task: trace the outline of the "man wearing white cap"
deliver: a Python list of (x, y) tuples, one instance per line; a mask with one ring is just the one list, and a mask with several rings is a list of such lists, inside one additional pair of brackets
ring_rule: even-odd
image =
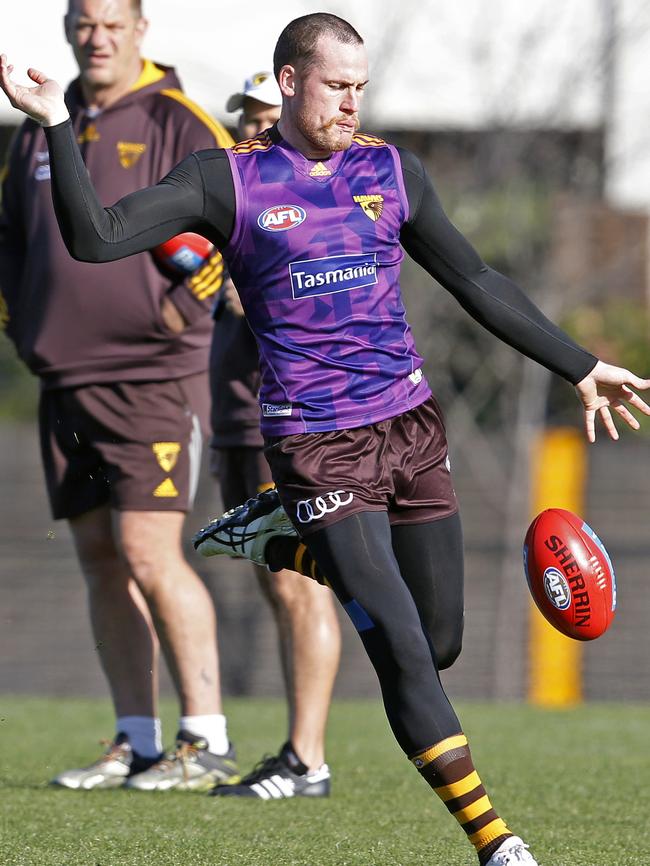
[[(281, 94), (274, 76), (271, 72), (263, 71), (254, 74), (245, 81), (241, 92), (233, 93), (226, 102), (226, 112), (232, 113), (242, 110), (240, 122), (248, 123), (252, 111), (263, 108), (269, 110), (268, 121), (267, 125), (250, 134), (247, 130), (240, 136), (240, 140), (251, 137), (271, 126), (280, 118)], [(240, 124), (240, 133), (242, 128)]]
[[(214, 788), (213, 794), (271, 799), (298, 795), (328, 796), (330, 788), (330, 776), (324, 755), (324, 736), (330, 700), (340, 654), (340, 635), (338, 621), (330, 590), (287, 570), (273, 573), (259, 566), (254, 566), (260, 586), (270, 604), (277, 624), (281, 659), (289, 710), (289, 737), (277, 756), (266, 759), (238, 784)], [(229, 509), (273, 485), (269, 467), (263, 453), (263, 439), (260, 431), (258, 394), (260, 382), (257, 346), (243, 315), (238, 295), (231, 281), (226, 281), (216, 311), (210, 365), (212, 400), (212, 471), (218, 478), (225, 507)], [(241, 92), (231, 95), (226, 104), (227, 112), (241, 111), (238, 123), (239, 141), (253, 138), (276, 123), (280, 115), (281, 95), (273, 73), (259, 72), (247, 79)]]

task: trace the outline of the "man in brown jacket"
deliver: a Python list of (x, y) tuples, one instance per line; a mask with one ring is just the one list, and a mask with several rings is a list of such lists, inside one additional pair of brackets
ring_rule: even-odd
[[(48, 152), (42, 129), (29, 119), (20, 127), (12, 148), (3, 188), (3, 210), (0, 221), (0, 307), (7, 306), (6, 330), (22, 359), (42, 383), (39, 416), (43, 463), (53, 516), (68, 520), (87, 587), (92, 630), (111, 692), (117, 721), (115, 739), (105, 755), (88, 767), (61, 772), (53, 782), (69, 788), (82, 789), (123, 785), (151, 790), (175, 787), (201, 789), (239, 778), (221, 706), (214, 608), (206, 588), (180, 552), (184, 515), (191, 506), (197, 480), (202, 430), (208, 429), (209, 397), (206, 372), (211, 328), (209, 309), (222, 280), (222, 261), (218, 253), (193, 275), (169, 277), (148, 252), (99, 267), (73, 261), (63, 245), (51, 203)], [(70, 0), (64, 28), (81, 73), (65, 95), (88, 168), (105, 202), (155, 182), (191, 151), (233, 143), (228, 133), (185, 96), (173, 70), (142, 58), (139, 50), (147, 26), (138, 0)], [(164, 652), (182, 706), (177, 748), (162, 759), (157, 700), (159, 644)]]

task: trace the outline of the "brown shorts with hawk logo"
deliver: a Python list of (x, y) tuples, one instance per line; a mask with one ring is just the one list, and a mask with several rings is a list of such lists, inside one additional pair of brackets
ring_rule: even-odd
[(431, 397), (421, 405), (401, 415), (368, 426), (324, 432), (292, 435), (268, 441), (265, 451), (282, 503), (297, 531), (303, 537), (352, 514), (364, 511), (387, 511), (390, 524), (421, 523), (439, 519), (455, 513), (458, 507), (452, 483), (445, 430), (442, 414), (435, 398)]
[(188, 511), (191, 507), (198, 482), (203, 433), (209, 416), (209, 393), (207, 375), (202, 373), (176, 380), (156, 382), (126, 382), (42, 391), (39, 409), (41, 451), (53, 518), (73, 518), (106, 503), (117, 510), (156, 511)]

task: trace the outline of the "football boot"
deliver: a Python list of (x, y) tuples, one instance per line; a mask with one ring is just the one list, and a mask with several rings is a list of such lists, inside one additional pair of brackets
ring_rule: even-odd
[(228, 752), (222, 756), (209, 752), (207, 741), (186, 731), (180, 731), (177, 735), (175, 748), (169, 751), (147, 770), (129, 778), (125, 785), (129, 790), (150, 791), (165, 791), (171, 789), (181, 791), (208, 791), (217, 784), (234, 784), (240, 780), (234, 748), (230, 745)]
[(516, 836), (509, 836), (501, 845), (484, 866), (518, 866), (523, 863), (523, 866), (538, 866), (537, 862), (528, 851), (529, 846), (524, 843), (520, 837)]
[(223, 516), (212, 521), (197, 533), (192, 540), (195, 549), (204, 556), (225, 555), (236, 558), (244, 558), (263, 566), (268, 565), (265, 555), (265, 548), (271, 538), (279, 536), (298, 536), (281, 504), (276, 489), (272, 488), (259, 494), (245, 503), (227, 512)]

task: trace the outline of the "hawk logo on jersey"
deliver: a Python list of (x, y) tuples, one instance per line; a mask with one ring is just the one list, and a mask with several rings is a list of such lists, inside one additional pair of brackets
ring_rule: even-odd
[(369, 194), (367, 195), (357, 195), (353, 196), (354, 201), (360, 205), (366, 216), (374, 222), (378, 221), (382, 215), (384, 198), (381, 194)]
[(177, 462), (181, 447), (180, 443), (176, 442), (157, 442), (152, 444), (152, 449), (159, 465), (164, 471), (168, 473), (172, 471)]
[(295, 205), (277, 205), (267, 209), (259, 215), (257, 222), (260, 228), (270, 232), (285, 231), (297, 227), (305, 221), (307, 215), (304, 209)]
[(123, 168), (128, 169), (133, 168), (147, 148), (146, 143), (140, 143), (117, 141), (117, 147), (119, 162)]

